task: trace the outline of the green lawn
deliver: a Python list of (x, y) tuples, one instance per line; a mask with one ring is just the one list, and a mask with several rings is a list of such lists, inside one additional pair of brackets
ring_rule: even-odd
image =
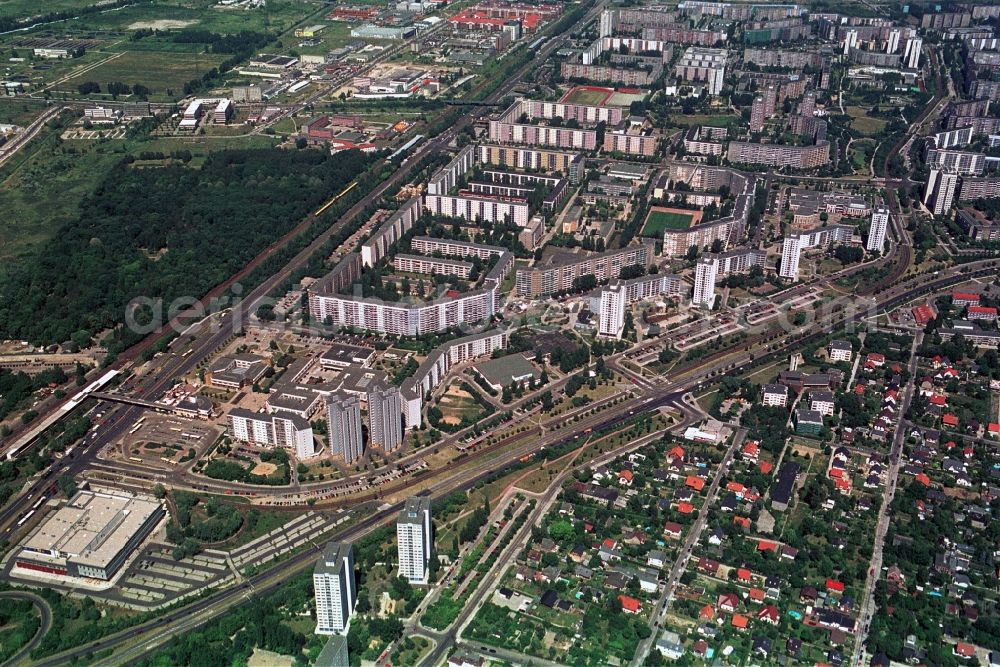
[(648, 215), (642, 230), (642, 235), (646, 237), (661, 237), (666, 230), (686, 229), (690, 226), (693, 216), (689, 214), (652, 210)]
[(861, 107), (847, 107), (846, 110), (851, 118), (851, 127), (862, 134), (869, 136), (873, 136), (882, 131), (887, 124), (886, 120), (880, 118), (872, 117), (867, 115), (868, 109)]
[(860, 173), (868, 173), (870, 161), (875, 149), (875, 144), (869, 140), (855, 141), (851, 144), (850, 157), (855, 170)]
[(45, 0), (43, 4), (35, 0), (0, 0), (0, 17), (21, 17), (36, 16), (41, 13), (69, 10), (93, 4), (92, 0)]
[(711, 115), (693, 114), (687, 115), (681, 114), (671, 115), (671, 120), (681, 126), (702, 125), (717, 127), (729, 127), (743, 122), (740, 117), (733, 115)]
[(104, 88), (108, 82), (121, 82), (130, 85), (141, 84), (152, 90), (152, 98), (178, 98), (182, 96), (185, 83), (194, 79), (198, 79), (206, 72), (220, 64), (225, 57), (218, 55), (151, 52), (147, 51), (126, 52), (126, 53), (87, 72), (80, 74), (60, 85), (59, 89), (74, 92), (80, 84), (91, 81), (99, 83)]

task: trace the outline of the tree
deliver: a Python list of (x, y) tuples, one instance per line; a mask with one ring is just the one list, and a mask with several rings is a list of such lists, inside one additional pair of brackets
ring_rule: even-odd
[(572, 524), (566, 520), (557, 520), (550, 525), (549, 529), (549, 533), (553, 540), (560, 542), (565, 542), (575, 537), (575, 531)]
[(71, 497), (75, 494), (77, 489), (75, 481), (70, 475), (61, 475), (57, 481), (57, 485), (60, 490), (67, 498)]

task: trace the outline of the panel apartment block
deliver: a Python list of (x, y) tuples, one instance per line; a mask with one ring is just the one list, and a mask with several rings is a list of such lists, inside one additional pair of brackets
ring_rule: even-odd
[(776, 166), (788, 166), (794, 169), (812, 169), (829, 163), (830, 147), (829, 141), (822, 140), (811, 146), (797, 146), (777, 144), (766, 144), (734, 141), (730, 142), (727, 155), (728, 160), (732, 163), (741, 164), (758, 164)]
[(492, 222), (501, 222), (509, 220), (522, 227), (526, 225), (530, 216), (530, 207), (527, 200), (519, 198), (508, 198), (477, 194), (467, 191), (461, 191), (457, 196), (428, 194), (425, 199), (425, 204), (428, 211), (436, 215), (461, 218), (471, 221), (482, 220)]
[(618, 278), (621, 270), (624, 266), (638, 265), (649, 268), (653, 257), (653, 245), (646, 243), (627, 247), (627, 248), (598, 253), (575, 256), (558, 255), (552, 262), (525, 269), (519, 269), (516, 276), (517, 292), (519, 296), (534, 297), (572, 289), (574, 280), (585, 275), (594, 275), (599, 283)]
[(369, 267), (373, 266), (385, 256), (391, 246), (396, 243), (405, 232), (412, 228), (414, 222), (420, 217), (422, 209), (422, 199), (418, 196), (408, 200), (377, 229), (368, 240), (363, 243), (361, 249), (361, 260), (363, 265)]

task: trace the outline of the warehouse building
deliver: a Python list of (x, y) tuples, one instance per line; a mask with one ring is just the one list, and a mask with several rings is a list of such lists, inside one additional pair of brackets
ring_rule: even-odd
[(114, 577), (131, 555), (165, 515), (165, 510), (160, 502), (150, 497), (108, 492), (80, 491), (63, 507), (41, 524), (37, 531), (24, 543), (16, 558), (16, 567), (51, 575), (89, 578), (107, 581)]

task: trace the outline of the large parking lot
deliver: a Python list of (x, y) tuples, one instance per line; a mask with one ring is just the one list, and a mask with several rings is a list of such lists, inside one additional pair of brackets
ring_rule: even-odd
[(124, 438), (123, 453), (125, 458), (135, 463), (179, 465), (197, 458), (217, 439), (221, 432), (219, 427), (208, 422), (148, 412)]

